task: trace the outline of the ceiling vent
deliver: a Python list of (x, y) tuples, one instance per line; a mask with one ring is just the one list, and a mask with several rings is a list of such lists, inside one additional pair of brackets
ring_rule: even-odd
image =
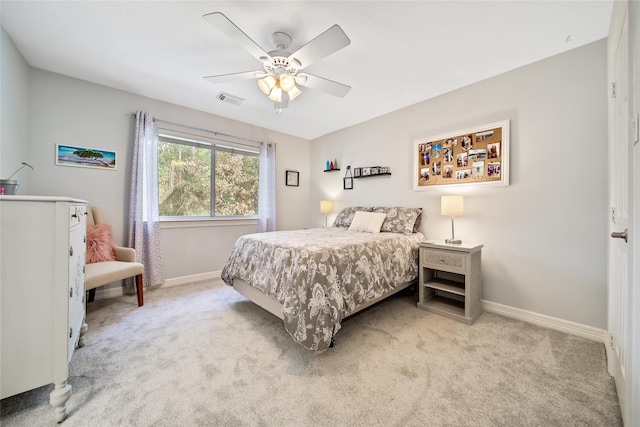
[(244, 98), (241, 98), (224, 92), (220, 92), (217, 96), (217, 98), (221, 101), (229, 103), (236, 105), (240, 105), (244, 100)]

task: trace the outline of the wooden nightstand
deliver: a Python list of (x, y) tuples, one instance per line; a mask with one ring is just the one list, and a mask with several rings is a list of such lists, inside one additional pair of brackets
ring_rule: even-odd
[(464, 322), (471, 324), (477, 319), (482, 312), (481, 299), (481, 249), (483, 245), (470, 244), (454, 245), (442, 243), (428, 243), (424, 242), (419, 245), (419, 298), (417, 306), (423, 309), (445, 315)]

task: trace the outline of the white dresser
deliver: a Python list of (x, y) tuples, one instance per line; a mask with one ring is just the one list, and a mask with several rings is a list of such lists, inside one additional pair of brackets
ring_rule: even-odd
[(3, 398), (53, 383), (55, 387), (50, 396), (50, 403), (54, 407), (56, 421), (61, 422), (66, 416), (65, 405), (71, 395), (71, 387), (68, 383), (68, 364), (79, 341), (85, 314), (85, 278), (84, 274), (86, 245), (86, 201), (62, 197), (14, 196), (0, 196), (0, 300), (1, 306), (0, 391)]

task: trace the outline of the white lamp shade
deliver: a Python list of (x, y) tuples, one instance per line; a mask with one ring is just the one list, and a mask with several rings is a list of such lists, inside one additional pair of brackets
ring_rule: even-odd
[(333, 212), (333, 202), (330, 200), (324, 200), (320, 201), (320, 212), (323, 213), (329, 213)]
[(464, 212), (463, 205), (463, 196), (452, 196), (441, 196), (441, 215), (452, 216), (462, 216)]
[(287, 92), (290, 100), (293, 100), (299, 96), (302, 93), (295, 85), (292, 89)]
[(280, 87), (282, 90), (287, 92), (291, 90), (295, 87), (295, 81), (294, 77), (288, 74), (282, 74), (279, 79), (280, 85)]
[(282, 102), (282, 89), (281, 89), (277, 86), (272, 89), (270, 95), (267, 97), (271, 100), (275, 102)]
[(276, 79), (272, 76), (268, 76), (266, 77), (258, 80), (258, 85), (260, 89), (265, 95), (269, 95), (272, 89), (276, 84)]

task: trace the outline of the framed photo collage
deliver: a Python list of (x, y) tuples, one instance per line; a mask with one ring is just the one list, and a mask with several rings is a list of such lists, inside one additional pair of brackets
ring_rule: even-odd
[(425, 189), (447, 185), (479, 184), (505, 186), (509, 184), (508, 180), (509, 138), (509, 120), (490, 124), (427, 138), (422, 138), (414, 142), (414, 191), (420, 191)]

